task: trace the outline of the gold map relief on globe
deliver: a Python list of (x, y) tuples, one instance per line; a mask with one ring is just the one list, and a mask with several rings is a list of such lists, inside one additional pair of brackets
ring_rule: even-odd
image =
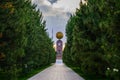
[(57, 32), (56, 35), (57, 40), (58, 39), (62, 39), (63, 37), (63, 33), (61, 32)]

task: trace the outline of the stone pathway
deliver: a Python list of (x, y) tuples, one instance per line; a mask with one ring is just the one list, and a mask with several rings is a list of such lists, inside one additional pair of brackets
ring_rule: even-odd
[(56, 60), (56, 63), (52, 66), (46, 69), (32, 77), (27, 80), (85, 80), (77, 74), (72, 70), (66, 66), (62, 63), (62, 60)]

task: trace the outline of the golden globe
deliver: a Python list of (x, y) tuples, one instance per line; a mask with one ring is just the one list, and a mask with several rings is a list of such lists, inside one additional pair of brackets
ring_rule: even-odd
[(57, 40), (58, 39), (62, 39), (63, 37), (63, 33), (61, 32), (57, 32), (56, 35)]

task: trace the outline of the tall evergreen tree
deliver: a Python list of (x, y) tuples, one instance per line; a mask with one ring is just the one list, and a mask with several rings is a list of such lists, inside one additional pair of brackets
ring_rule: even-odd
[[(119, 78), (118, 75), (119, 73), (113, 71), (115, 74), (110, 74), (107, 70), (107, 67), (110, 67), (111, 71), (113, 70), (111, 69), (115, 69), (119, 70), (119, 64), (116, 63), (119, 62), (120, 59), (119, 54), (120, 50), (119, 49), (119, 44), (117, 46), (117, 43), (119, 43), (119, 36), (118, 35), (120, 31), (119, 29), (119, 21), (120, 7), (118, 6), (119, 4), (117, 0), (111, 1), (107, 1), (103, 0), (99, 1), (93, 0), (88, 0), (87, 3), (88, 4), (82, 4), (80, 5), (80, 9), (77, 9), (77, 10), (74, 17), (75, 17), (75, 21), (74, 21), (70, 23), (68, 22), (70, 24), (75, 24), (70, 26), (72, 27), (73, 25), (73, 28), (69, 31), (66, 33), (73, 31), (72, 34), (72, 43), (71, 50), (64, 53), (64, 60), (69, 61), (66, 63), (70, 63), (68, 57), (66, 57), (68, 53), (72, 54), (72, 57), (70, 57), (74, 62), (75, 64), (79, 66), (84, 73), (96, 74), (101, 75), (106, 75), (105, 72), (107, 71), (107, 76), (108, 74), (109, 73), (109, 77), (110, 75), (112, 76), (111, 78), (117, 79)], [(71, 33), (68, 35), (67, 36), (69, 41)], [(67, 45), (65, 49), (69, 48), (68, 47)], [(69, 42), (68, 40), (67, 43)], [(118, 24), (116, 24), (117, 22)], [(68, 25), (67, 26), (68, 28)], [(118, 30), (115, 30), (116, 29)]]
[[(9, 80), (17, 80), (19, 76), (32, 70), (42, 66), (47, 65), (55, 61), (54, 50), (52, 46), (53, 46), (53, 43), (49, 37), (46, 32), (45, 25), (45, 21), (43, 21), (42, 13), (39, 12), (41, 11), (36, 11), (36, 5), (32, 5), (30, 1), (28, 0), (14, 0), (8, 1), (6, 0), (1, 2), (0, 5), (0, 74), (2, 74), (4, 73), (6, 79), (9, 78)], [(6, 77), (6, 76), (10, 76), (11, 77)]]

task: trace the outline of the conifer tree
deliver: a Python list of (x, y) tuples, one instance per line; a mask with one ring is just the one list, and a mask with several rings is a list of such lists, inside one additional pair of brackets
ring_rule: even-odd
[[(120, 31), (119, 28), (119, 16), (120, 12), (119, 9), (120, 7), (118, 6), (119, 4), (117, 0), (111, 1), (107, 1), (103, 0), (99, 1), (93, 0), (88, 0), (87, 3), (88, 4), (82, 4), (80, 5), (80, 9), (77, 9), (75, 15), (74, 14), (75, 20), (75, 22), (67, 23), (72, 24), (74, 24), (72, 29), (71, 30), (67, 32), (68, 34), (70, 31), (74, 31), (72, 33), (72, 43), (71, 50), (64, 53), (64, 60), (69, 61), (66, 63), (70, 63), (68, 57), (66, 57), (68, 53), (72, 54), (72, 56), (70, 57), (74, 62), (77, 66), (78, 65), (85, 74), (89, 73), (94, 75), (97, 74), (102, 76), (102, 75), (111, 76), (111, 78), (118, 79), (119, 77), (118, 78), (119, 73), (117, 72), (114, 74), (109, 73), (107, 70), (107, 67), (111, 67), (110, 68), (112, 72), (112, 69), (118, 69), (119, 71), (119, 64), (116, 64), (119, 62), (120, 58), (119, 51), (120, 53), (119, 47), (119, 43), (117, 46), (117, 42), (118, 44), (120, 39), (119, 39), (118, 35)], [(67, 34), (68, 40), (70, 39), (70, 33), (69, 35)], [(66, 46), (65, 50), (66, 48), (67, 50), (68, 46)], [(69, 41), (67, 41), (67, 45), (68, 44)], [(107, 72), (107, 75), (105, 73)], [(67, 26), (68, 28), (68, 25)]]
[[(42, 13), (39, 12), (41, 11), (36, 11), (36, 5), (32, 5), (30, 1), (28, 0), (12, 0), (10, 1), (6, 0), (1, 2), (0, 5), (0, 70), (1, 68), (0, 73), (4, 73), (5, 77), (5, 79), (13, 80), (17, 80), (19, 76), (24, 75), (22, 74), (27, 73), (30, 71), (45, 65), (47, 65), (55, 61), (55, 56), (53, 46), (52, 48), (53, 43), (49, 37), (46, 32), (45, 26), (45, 21), (43, 21)], [(6, 77), (9, 76), (11, 77)]]

